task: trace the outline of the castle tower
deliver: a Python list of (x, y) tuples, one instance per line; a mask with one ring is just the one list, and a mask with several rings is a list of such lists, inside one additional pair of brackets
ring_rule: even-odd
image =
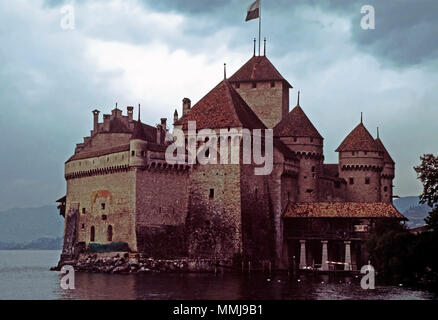
[(293, 87), (286, 81), (269, 60), (266, 56), (253, 56), (250, 60), (245, 63), (234, 75), (229, 78), (229, 81), (248, 105), (262, 121), (267, 128), (272, 128), (282, 120), (286, 116), (289, 111), (289, 89)]
[(381, 202), (381, 176), (384, 165), (383, 157), (383, 153), (374, 139), (365, 127), (362, 122), (344, 139), (344, 140), (336, 150), (339, 154), (339, 177), (344, 179), (347, 183), (346, 196), (346, 200), (350, 202)]
[(395, 163), (385, 147), (379, 136), (379, 132), (376, 140), (375, 140), (380, 149), (381, 153), (383, 153), (383, 158), (384, 166), (381, 175), (381, 201), (387, 203), (392, 203), (393, 197), (393, 180), (395, 176)]
[(133, 167), (145, 167), (147, 162), (147, 138), (145, 133), (143, 129), (143, 126), (140, 119), (140, 105), (139, 110), (138, 121), (134, 125), (134, 129), (130, 141), (130, 156), (129, 165)]
[(298, 202), (314, 202), (318, 201), (318, 178), (322, 172), (323, 154), (323, 137), (322, 137), (301, 108), (298, 93), (298, 99), (297, 106), (278, 124), (274, 127), (274, 136), (280, 138), (282, 142), (288, 146), (297, 156), (300, 160), (300, 170), (298, 178)]

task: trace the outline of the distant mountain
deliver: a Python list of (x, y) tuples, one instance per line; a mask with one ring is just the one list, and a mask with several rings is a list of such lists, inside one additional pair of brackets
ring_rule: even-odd
[(6, 211), (0, 212), (0, 242), (7, 243), (28, 243), (43, 238), (48, 238), (55, 239), (63, 236), (64, 218), (60, 216), (56, 207), (57, 206), (44, 206), (44, 207), (12, 209)]
[(419, 203), (419, 197), (405, 197), (394, 200), (394, 206), (405, 216), (410, 220), (407, 223), (408, 227), (411, 228), (417, 227), (425, 225), (424, 219), (428, 216), (428, 213), (432, 210), (428, 205)]
[(4, 243), (6, 242), (0, 242), (0, 250), (28, 250), (32, 249), (47, 250), (62, 250), (62, 238), (60, 237), (58, 238), (42, 238), (35, 240), (31, 242), (21, 243), (10, 242)]

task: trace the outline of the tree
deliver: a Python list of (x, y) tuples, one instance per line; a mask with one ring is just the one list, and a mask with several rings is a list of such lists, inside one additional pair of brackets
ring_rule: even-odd
[(420, 156), (421, 164), (414, 168), (417, 173), (418, 177), (423, 184), (423, 192), (420, 197), (420, 203), (426, 203), (433, 208), (437, 206), (438, 202), (438, 157), (431, 154), (426, 154), (421, 157)]

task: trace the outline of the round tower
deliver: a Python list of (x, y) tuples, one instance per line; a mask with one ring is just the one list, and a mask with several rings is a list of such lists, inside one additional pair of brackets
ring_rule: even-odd
[(385, 147), (379, 136), (379, 132), (376, 140), (375, 140), (380, 149), (383, 154), (383, 160), (384, 164), (383, 169), (381, 173), (381, 201), (387, 203), (392, 203), (393, 199), (393, 180), (395, 176), (395, 163)]
[(324, 158), (323, 151), (323, 138), (306, 115), (300, 105), (300, 95), (298, 92), (298, 97), (297, 106), (283, 118), (281, 122), (274, 128), (274, 136), (280, 137), (281, 141), (287, 145), (297, 156), (300, 160), (300, 168), (298, 178), (298, 185), (297, 196), (298, 202), (317, 202), (319, 193), (319, 184), (318, 180), (322, 172), (322, 166)]
[(135, 167), (145, 167), (147, 163), (147, 139), (140, 120), (140, 105), (139, 108), (139, 112), (138, 121), (134, 123), (134, 129), (130, 141), (130, 157), (129, 162), (130, 166)]
[(339, 177), (344, 179), (347, 183), (346, 194), (346, 200), (350, 202), (381, 202), (381, 174), (384, 166), (383, 157), (383, 153), (374, 139), (365, 127), (362, 121), (344, 140), (336, 150), (339, 154)]

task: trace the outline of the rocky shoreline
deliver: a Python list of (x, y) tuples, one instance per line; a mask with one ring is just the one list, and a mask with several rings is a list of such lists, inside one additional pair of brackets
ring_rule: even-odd
[(212, 273), (228, 271), (232, 271), (232, 265), (231, 261), (204, 259), (186, 259), (168, 260), (145, 258), (138, 254), (132, 254), (123, 252), (117, 253), (100, 253), (80, 254), (79, 258), (75, 260), (60, 262), (57, 267), (51, 268), (51, 270), (59, 271), (65, 265), (69, 265), (73, 267), (75, 271), (80, 272), (119, 274), (147, 273), (154, 272), (173, 272), (177, 273), (200, 272), (205, 272)]

